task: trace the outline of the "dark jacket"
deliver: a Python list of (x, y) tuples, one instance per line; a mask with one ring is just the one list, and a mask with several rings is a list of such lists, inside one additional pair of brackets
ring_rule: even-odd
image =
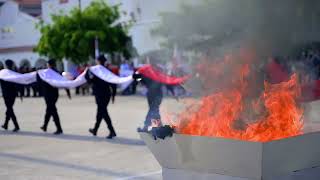
[(52, 86), (46, 82), (42, 80), (39, 76), (38, 74), (37, 76), (37, 80), (39, 84), (44, 97), (48, 97), (57, 98), (59, 96), (59, 92), (58, 88), (56, 88)]
[(4, 81), (5, 80), (0, 80), (2, 92), (4, 98), (10, 97), (13, 98), (17, 97), (18, 93), (18, 84), (10, 82)]
[[(46, 82), (42, 80), (38, 74), (37, 75), (37, 81), (39, 84), (43, 94), (45, 98), (57, 98), (59, 95), (59, 89), (55, 87), (52, 86)], [(57, 71), (54, 69), (53, 69), (53, 70)]]
[[(42, 80), (38, 74), (37, 75), (37, 82), (40, 87), (41, 91), (43, 95), (46, 99), (50, 98), (51, 100), (51, 98), (56, 99), (59, 97), (59, 89), (55, 87), (52, 86), (46, 82)], [(65, 89), (68, 97), (69, 97), (70, 100), (71, 98), (71, 94), (69, 89)], [(51, 69), (53, 70), (60, 74), (60, 72), (53, 68)]]
[[(166, 85), (159, 82), (155, 81), (140, 74), (134, 74), (133, 77), (136, 82), (139, 79), (141, 79), (141, 83), (144, 85), (145, 85), (148, 90), (147, 95), (152, 97), (157, 96), (157, 97), (161, 97), (163, 96), (163, 92), (162, 89), (164, 86), (174, 95), (175, 95), (174, 88), (175, 86), (173, 85)], [(179, 85), (175, 85), (177, 86)]]
[(90, 83), (92, 84), (93, 94), (96, 96), (100, 96), (105, 97), (109, 96), (110, 97), (115, 97), (116, 93), (116, 86), (117, 85), (106, 82), (93, 74), (90, 70), (88, 70), (85, 76), (86, 80)]
[(160, 83), (152, 80), (143, 76), (142, 77), (142, 81), (141, 79), (142, 84), (143, 84), (147, 87), (148, 91), (148, 95), (155, 96), (161, 96), (163, 95), (162, 90), (163, 84)]

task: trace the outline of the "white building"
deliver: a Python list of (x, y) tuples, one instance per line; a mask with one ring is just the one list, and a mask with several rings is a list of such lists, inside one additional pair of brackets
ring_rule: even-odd
[(37, 53), (33, 53), (33, 49), (37, 43), (40, 37), (40, 33), (36, 28), (36, 24), (39, 20), (19, 10), (19, 4), (14, 1), (6, 1), (0, 8), (0, 61), (4, 61), (6, 59), (13, 59), (18, 66), (24, 63), (29, 63), (33, 66), (35, 66), (37, 61), (41, 59)]
[[(42, 58), (37, 54), (32, 52), (40, 37), (40, 33), (35, 29), (35, 25), (38, 21), (38, 19), (20, 11), (17, 3), (12, 0), (0, 0), (5, 2), (0, 8), (0, 61), (9, 58), (14, 59), (19, 65), (25, 59), (29, 60), (32, 66), (35, 65), (37, 60)], [(129, 32), (132, 37), (133, 43), (139, 54), (143, 54), (149, 51), (154, 50), (159, 48), (159, 39), (150, 35), (150, 30), (157, 25), (160, 21), (159, 13), (165, 11), (173, 11), (178, 9), (181, 1), (183, 0), (107, 0), (112, 5), (121, 4), (120, 9), (122, 16), (120, 20), (121, 22), (125, 22), (132, 18), (136, 20), (135, 25), (131, 28)], [(68, 13), (73, 8), (79, 6), (79, 2), (81, 2), (81, 7), (84, 8), (89, 5), (92, 0), (42, 0), (42, 19), (47, 23), (51, 22), (50, 14), (63, 13)]]

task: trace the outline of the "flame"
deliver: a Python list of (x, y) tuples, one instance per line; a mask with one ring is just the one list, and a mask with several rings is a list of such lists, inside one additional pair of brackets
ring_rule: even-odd
[[(191, 135), (219, 137), (258, 142), (265, 142), (295, 136), (302, 134), (303, 124), (303, 110), (297, 101), (301, 95), (301, 87), (299, 83), (297, 74), (293, 74), (288, 81), (277, 84), (271, 84), (263, 80), (260, 82), (257, 74), (252, 66), (252, 61), (256, 56), (248, 56), (242, 54), (235, 56), (227, 56), (222, 60), (210, 63), (209, 59), (204, 59), (202, 65), (198, 66), (201, 74), (200, 78), (205, 87), (206, 93), (200, 100), (196, 100), (189, 104), (185, 110), (178, 114), (178, 122), (175, 126), (178, 133)], [(238, 63), (234, 63), (235, 58), (239, 59)]]

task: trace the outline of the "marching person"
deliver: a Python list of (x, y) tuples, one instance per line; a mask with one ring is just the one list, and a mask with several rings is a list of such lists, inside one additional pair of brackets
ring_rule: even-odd
[(148, 131), (148, 127), (150, 127), (152, 123), (152, 120), (161, 120), (160, 111), (160, 106), (162, 102), (163, 97), (162, 86), (166, 86), (168, 90), (172, 92), (173, 95), (175, 95), (173, 86), (181, 86), (181, 88), (184, 88), (180, 85), (189, 78), (187, 76), (183, 77), (177, 77), (169, 76), (163, 73), (157, 66), (158, 65), (146, 65), (138, 69), (138, 71), (134, 74), (133, 78), (138, 81), (141, 81), (146, 87), (148, 91), (147, 94), (147, 100), (149, 108), (149, 110), (146, 117), (143, 128), (138, 128), (138, 132), (143, 131), (143, 132)]
[[(3, 129), (7, 130), (8, 128), (9, 120), (11, 119), (15, 127), (12, 132), (16, 132), (20, 130), (19, 123), (18, 125), (17, 119), (14, 112), (13, 107), (16, 98), (18, 93), (18, 84), (13, 83), (2, 80), (0, 80), (1, 84), (2, 92), (4, 101), (7, 109), (6, 111), (6, 115), (4, 124), (2, 126)], [(13, 71), (14, 69), (14, 62), (11, 60), (6, 60), (5, 62), (6, 68)]]
[[(60, 121), (56, 106), (56, 102), (58, 101), (59, 95), (59, 89), (55, 87), (52, 86), (43, 80), (41, 78), (38, 73), (37, 77), (37, 81), (38, 81), (44, 97), (46, 105), (46, 111), (44, 119), (44, 123), (41, 128), (45, 133), (47, 130), (48, 124), (50, 120), (51, 116), (52, 117), (57, 129), (54, 133), (56, 135), (62, 134), (63, 132)], [(53, 58), (47, 62), (47, 68), (51, 69), (59, 73), (61, 73), (56, 70), (56, 62)], [(70, 99), (71, 97), (70, 92), (71, 91), (67, 90), (67, 94)]]
[(145, 123), (144, 121), (144, 126), (143, 130), (147, 130), (147, 128), (151, 125), (152, 121), (152, 119), (156, 119), (160, 120), (161, 119), (160, 112), (160, 106), (162, 102), (163, 96), (162, 88), (163, 86), (162, 84), (149, 78), (142, 76), (142, 81), (141, 81), (146, 87), (148, 91), (147, 92), (147, 100), (149, 108), (146, 118)]
[[(116, 133), (112, 124), (111, 118), (110, 117), (108, 113), (107, 107), (110, 101), (111, 100), (113, 104), (115, 100), (116, 90), (115, 88), (112, 88), (112, 84), (106, 82), (95, 75), (89, 69), (86, 74), (85, 76), (86, 80), (90, 83), (92, 83), (93, 94), (95, 97), (95, 99), (97, 106), (96, 122), (94, 128), (88, 130), (92, 135), (96, 136), (102, 119), (106, 121), (110, 134), (105, 138), (111, 139), (114, 137), (116, 137)], [(106, 68), (104, 65), (107, 59), (103, 56), (105, 55), (101, 55), (97, 58), (96, 63), (104, 68)]]

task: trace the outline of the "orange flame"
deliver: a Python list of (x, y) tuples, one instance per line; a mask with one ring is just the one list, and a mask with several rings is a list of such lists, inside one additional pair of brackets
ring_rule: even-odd
[[(277, 84), (270, 84), (263, 80), (260, 86), (260, 90), (256, 86), (256, 74), (250, 66), (252, 61), (242, 58), (247, 58), (240, 55), (238, 58), (243, 59), (237, 64), (232, 63), (231, 59), (236, 58), (228, 56), (222, 61), (210, 65), (209, 67), (208, 62), (201, 66), (201, 77), (206, 89), (211, 89), (211, 93), (204, 96), (201, 100), (193, 102), (192, 104), (187, 106), (186, 110), (178, 115), (178, 123), (175, 128), (179, 133), (191, 135), (219, 137), (258, 142), (265, 142), (285, 138), (302, 134), (303, 124), (303, 110), (296, 101), (301, 96), (301, 88), (296, 74), (292, 75), (288, 81)], [(216, 87), (218, 82), (222, 82), (223, 85)], [(227, 75), (224, 67), (228, 66), (228, 73)]]

